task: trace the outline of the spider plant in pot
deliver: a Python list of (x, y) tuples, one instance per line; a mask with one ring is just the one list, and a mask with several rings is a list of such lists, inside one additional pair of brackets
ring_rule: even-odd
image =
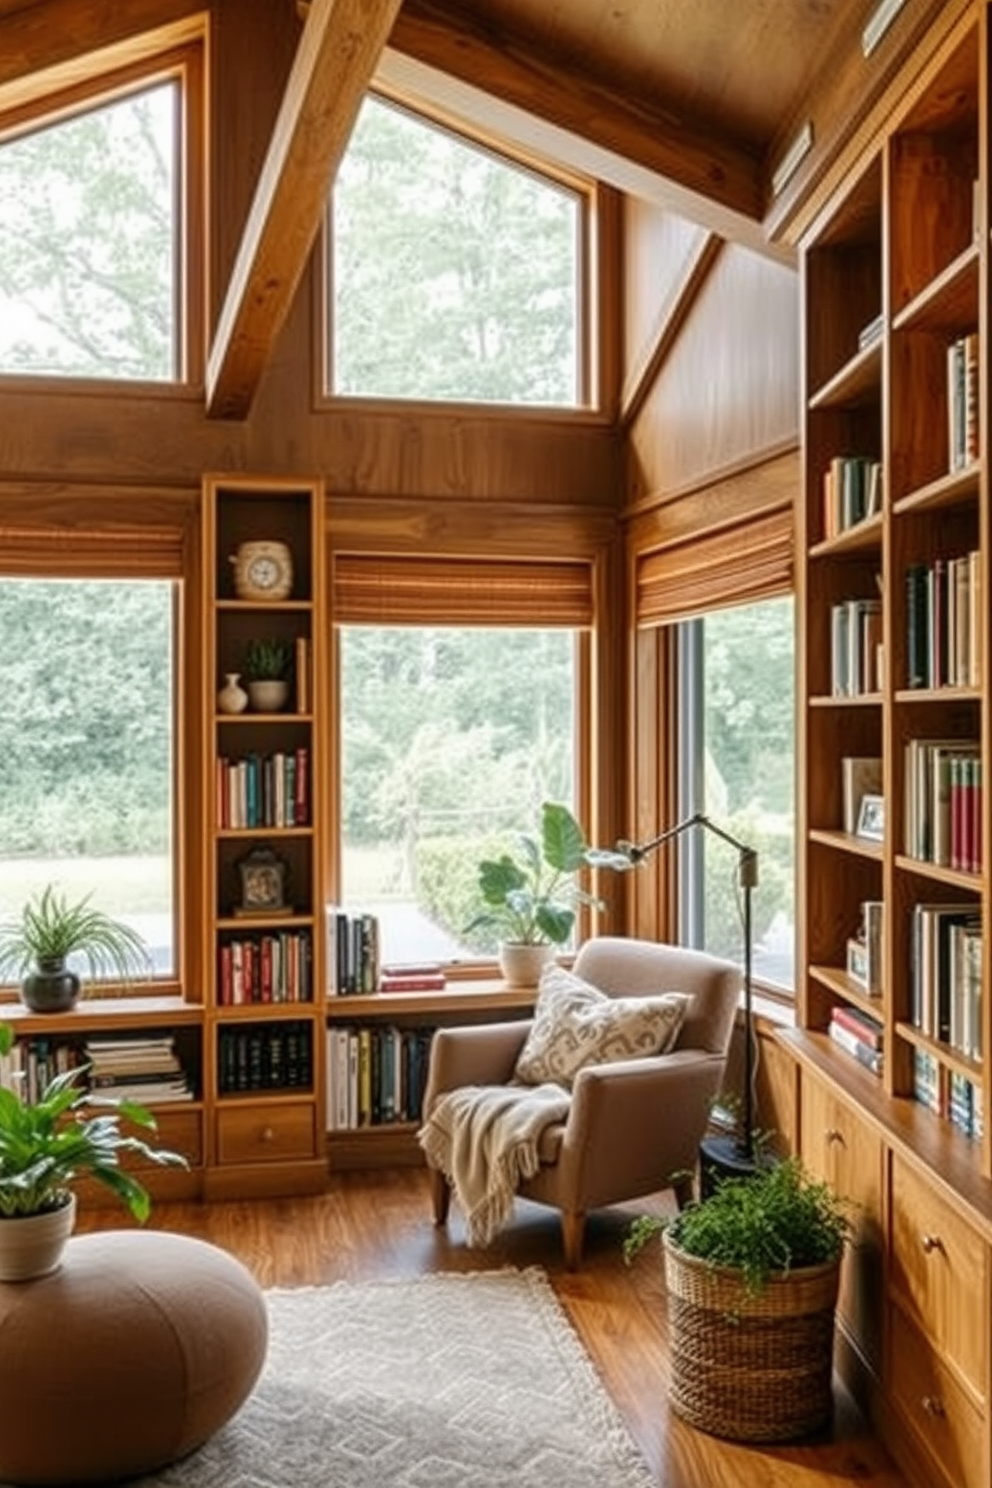
[(20, 914), (0, 924), (0, 979), (20, 980), (22, 999), (31, 1011), (41, 1013), (69, 1011), (80, 997), (81, 975), (67, 964), (70, 957), (75, 957), (84, 964), (91, 979), (114, 979), (126, 985), (138, 975), (149, 975), (153, 967), (148, 947), (138, 932), (90, 904), (91, 894), (73, 902), (50, 884), (24, 904)]
[(256, 638), (249, 641), (245, 652), (242, 672), (245, 678), (251, 707), (255, 712), (278, 712), (285, 706), (289, 695), (289, 681), (292, 667), (293, 649), (288, 641), (278, 638)]
[(833, 1323), (843, 1249), (852, 1229), (848, 1202), (805, 1171), (798, 1157), (760, 1165), (752, 1176), (717, 1180), (712, 1191), (668, 1220), (642, 1215), (629, 1229), (623, 1252), (629, 1262), (653, 1236), (661, 1236), (666, 1287), (672, 1364), (670, 1393), (673, 1410), (693, 1425), (718, 1436), (748, 1441), (784, 1441), (811, 1434), (829, 1423), (833, 1407), (832, 1381)]
[[(153, 1114), (135, 1101), (92, 1095), (81, 1083), (88, 1067), (80, 1065), (56, 1075), (33, 1101), (24, 1098), (16, 1087), (23, 1077), (12, 1073), (9, 1084), (0, 1085), (0, 1281), (21, 1280), (55, 1270), (74, 1224), (76, 1204), (73, 1182), (87, 1177), (102, 1183), (126, 1205), (133, 1218), (143, 1223), (150, 1213), (151, 1203), (146, 1187), (120, 1164), (125, 1153), (158, 1165), (189, 1166), (183, 1155), (148, 1144), (141, 1136), (122, 1131), (122, 1121), (154, 1133), (157, 1125)], [(0, 1056), (9, 1057), (15, 1041), (11, 1024), (0, 1024)]]
[(566, 804), (547, 802), (542, 804), (539, 834), (520, 834), (516, 856), (507, 853), (480, 861), (478, 872), (478, 891), (484, 906), (464, 929), (466, 935), (478, 930), (491, 931), (498, 939), (501, 970), (508, 983), (520, 986), (535, 986), (555, 947), (563, 945), (571, 938), (578, 904), (600, 905), (601, 901), (581, 889), (576, 880), (579, 871), (596, 863), (595, 853), (586, 842), (582, 829)]

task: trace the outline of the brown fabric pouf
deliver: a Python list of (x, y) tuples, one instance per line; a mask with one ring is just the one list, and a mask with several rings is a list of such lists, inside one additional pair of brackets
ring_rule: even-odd
[(152, 1471), (191, 1452), (233, 1416), (249, 1394), (264, 1364), (268, 1327), (264, 1296), (246, 1268), (225, 1252), (200, 1240), (168, 1234), (126, 1231), (71, 1238), (59, 1270), (48, 1276), (27, 1282), (0, 1283), (0, 1483), (41, 1485), (103, 1483)]

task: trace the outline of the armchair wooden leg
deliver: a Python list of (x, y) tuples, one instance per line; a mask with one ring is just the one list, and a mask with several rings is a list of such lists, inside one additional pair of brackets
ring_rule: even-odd
[(561, 1216), (565, 1265), (568, 1271), (577, 1271), (581, 1260), (586, 1216), (584, 1212), (563, 1212)]
[(442, 1226), (446, 1224), (449, 1211), (451, 1192), (450, 1186), (445, 1175), (441, 1170), (433, 1168), (430, 1170), (433, 1211), (435, 1225)]
[(694, 1199), (694, 1181), (692, 1175), (683, 1175), (672, 1184), (678, 1207), (680, 1211)]

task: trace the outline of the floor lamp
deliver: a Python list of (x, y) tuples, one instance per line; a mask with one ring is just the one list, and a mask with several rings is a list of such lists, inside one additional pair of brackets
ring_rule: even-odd
[(752, 894), (758, 883), (758, 858), (756, 850), (738, 840), (702, 813), (697, 812), (642, 845), (622, 841), (618, 843), (610, 866), (635, 866), (664, 844), (679, 838), (689, 830), (699, 827), (715, 834), (738, 852), (738, 882), (742, 892), (743, 915), (744, 971), (743, 978), (745, 1035), (743, 1097), (740, 1124), (736, 1135), (705, 1137), (700, 1145), (701, 1186), (704, 1194), (715, 1178), (751, 1176), (760, 1163), (755, 1151), (753, 1112), (752, 947)]

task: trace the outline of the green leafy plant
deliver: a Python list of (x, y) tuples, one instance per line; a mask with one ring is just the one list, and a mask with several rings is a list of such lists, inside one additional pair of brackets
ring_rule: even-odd
[(596, 862), (593, 850), (588, 847), (582, 830), (571, 811), (564, 804), (546, 802), (542, 804), (540, 836), (522, 834), (519, 839), (519, 854), (515, 859), (507, 853), (480, 861), (478, 872), (478, 890), (485, 908), (475, 915), (462, 933), (468, 935), (479, 928), (491, 930), (504, 940), (518, 944), (564, 944), (571, 935), (578, 903), (599, 904), (599, 900), (583, 891), (576, 882), (578, 871)]
[(739, 1272), (746, 1293), (759, 1294), (774, 1274), (837, 1260), (852, 1229), (848, 1202), (835, 1195), (828, 1185), (812, 1178), (795, 1157), (759, 1167), (754, 1176), (716, 1180), (713, 1192), (687, 1207), (671, 1220), (642, 1215), (633, 1221), (624, 1243), (625, 1260), (631, 1261), (653, 1237), (665, 1232), (684, 1254)]
[[(135, 1101), (94, 1096), (79, 1084), (89, 1066), (83, 1065), (57, 1075), (48, 1083), (37, 1100), (28, 1103), (16, 1091), (0, 1086), (0, 1217), (16, 1217), (45, 1213), (65, 1205), (75, 1179), (88, 1176), (104, 1184), (125, 1204), (136, 1221), (145, 1222), (152, 1206), (145, 1185), (120, 1165), (121, 1156), (128, 1153), (159, 1165), (188, 1167), (183, 1155), (149, 1145), (141, 1137), (121, 1131), (122, 1119), (149, 1131), (157, 1130), (154, 1115)], [(0, 1054), (8, 1054), (15, 1038), (10, 1024), (0, 1024)]]
[(253, 681), (274, 680), (287, 680), (290, 674), (294, 650), (288, 642), (278, 638), (256, 638), (249, 641), (246, 647), (242, 671), (246, 678)]
[(91, 978), (110, 976), (126, 983), (136, 975), (151, 972), (152, 964), (147, 945), (139, 933), (90, 904), (91, 894), (73, 903), (50, 884), (24, 904), (19, 915), (0, 924), (0, 978), (20, 979), (33, 969), (46, 970), (64, 963), (69, 956), (78, 955), (84, 960)]

